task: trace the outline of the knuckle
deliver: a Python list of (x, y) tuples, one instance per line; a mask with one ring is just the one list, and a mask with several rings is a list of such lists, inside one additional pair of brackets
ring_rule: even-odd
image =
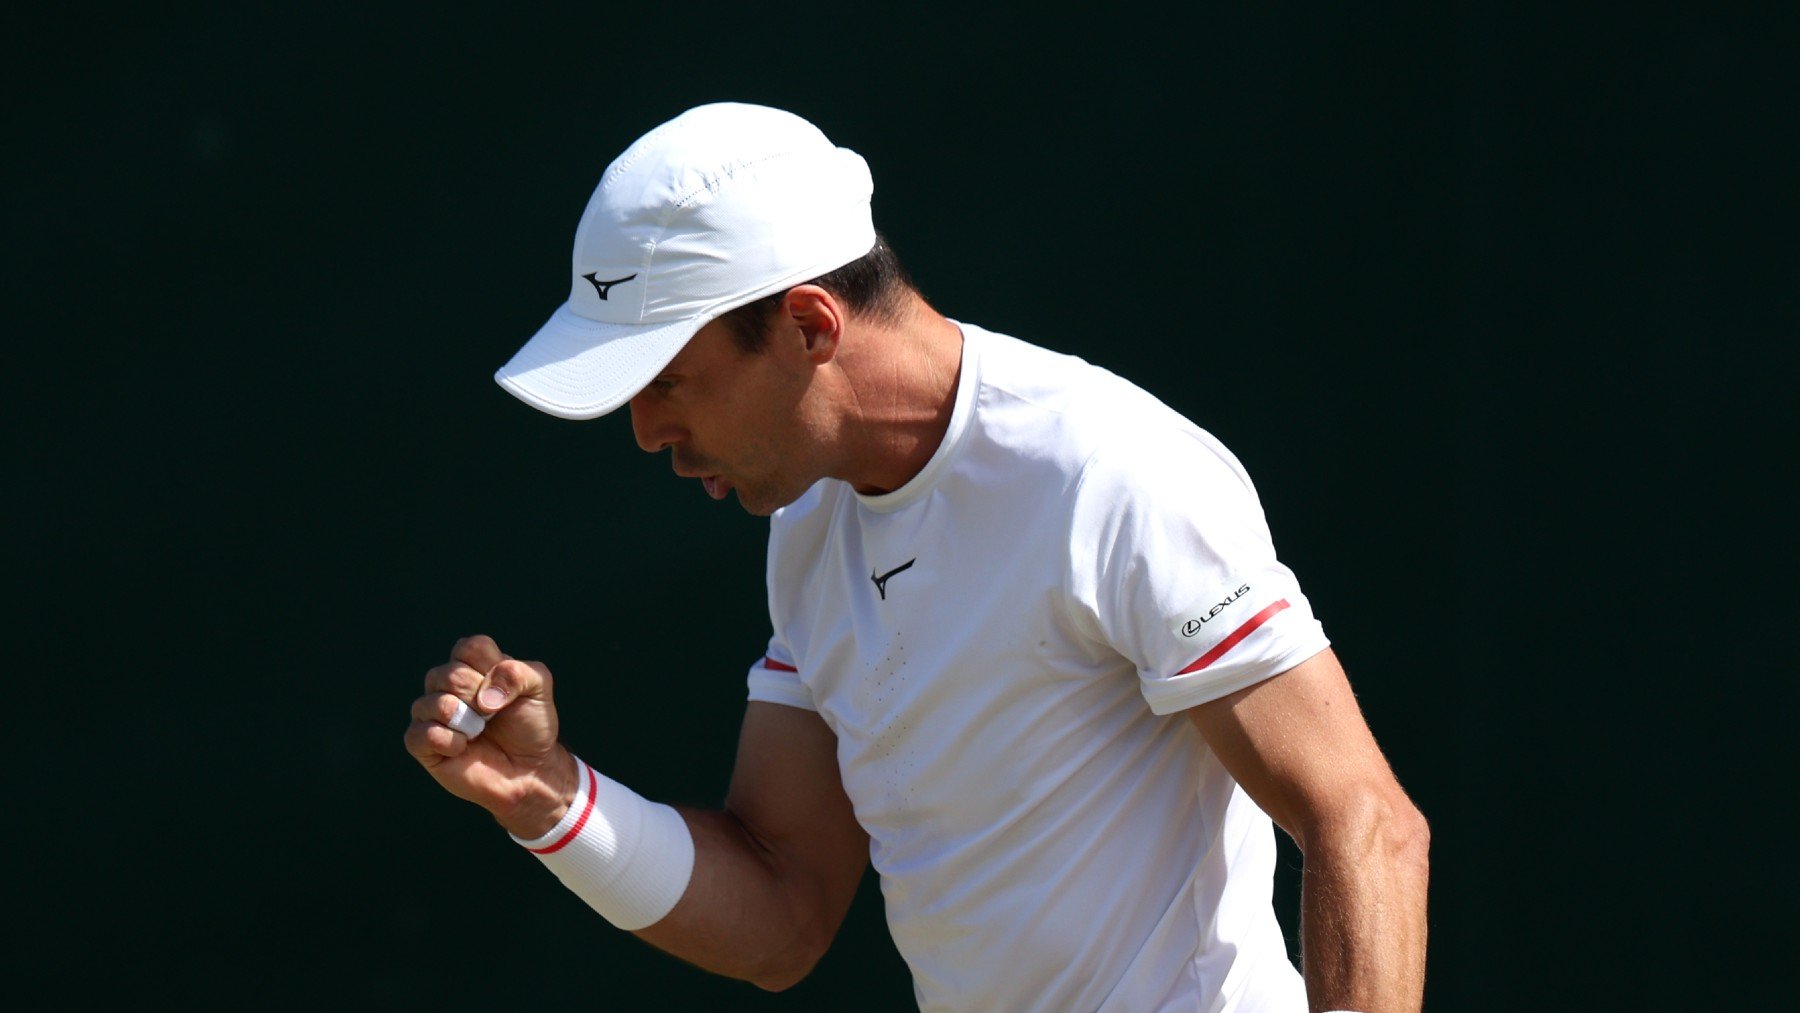
[(439, 710), (438, 705), (439, 694), (432, 693), (421, 697), (414, 701), (410, 710), (410, 717), (414, 722), (427, 723), (438, 719)]
[(408, 751), (421, 760), (459, 756), (467, 747), (466, 739), (443, 724), (433, 721), (419, 721), (410, 727), (407, 734)]
[(482, 680), (480, 673), (460, 662), (452, 662), (434, 667), (428, 672), (425, 681), (425, 689), (430, 692), (446, 692), (465, 697), (471, 696)]
[(445, 683), (447, 692), (464, 699), (471, 698), (482, 682), (481, 674), (466, 666), (460, 666), (448, 674)]
[(475, 634), (459, 638), (453, 646), (451, 653), (453, 657), (459, 657), (470, 651), (488, 651), (497, 649), (495, 642), (491, 637), (484, 634)]
[(455, 714), (459, 697), (449, 693), (430, 693), (415, 700), (409, 713), (414, 725), (409, 730), (410, 736), (412, 729), (420, 729), (423, 734), (428, 734), (430, 729), (440, 727), (448, 730), (448, 724)]
[(447, 724), (456, 713), (456, 706), (459, 701), (458, 697), (452, 694), (447, 693), (437, 696), (434, 700), (432, 706), (432, 718), (438, 722)]

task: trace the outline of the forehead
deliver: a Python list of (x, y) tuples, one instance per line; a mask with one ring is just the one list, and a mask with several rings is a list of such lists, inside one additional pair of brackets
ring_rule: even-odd
[(682, 373), (691, 372), (718, 361), (721, 356), (732, 351), (735, 346), (729, 324), (722, 319), (714, 319), (701, 327), (664, 369), (665, 373)]

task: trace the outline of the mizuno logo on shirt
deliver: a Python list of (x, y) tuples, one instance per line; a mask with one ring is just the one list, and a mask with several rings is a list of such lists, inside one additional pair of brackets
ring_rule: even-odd
[(884, 574), (878, 575), (872, 570), (870, 578), (880, 593), (881, 599), (885, 601), (885, 588), (888, 580), (895, 575), (912, 567), (916, 561), (916, 557)]

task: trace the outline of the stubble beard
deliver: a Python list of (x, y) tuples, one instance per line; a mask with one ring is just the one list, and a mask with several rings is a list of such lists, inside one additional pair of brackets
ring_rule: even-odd
[(734, 485), (734, 491), (742, 508), (752, 516), (766, 517), (797, 500), (810, 488), (810, 484), (794, 489), (788, 489), (789, 482), (778, 480), (779, 485), (775, 487), (767, 485)]

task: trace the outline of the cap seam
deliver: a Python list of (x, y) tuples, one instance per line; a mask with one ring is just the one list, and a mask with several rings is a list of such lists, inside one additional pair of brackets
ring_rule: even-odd
[[(723, 299), (700, 312), (700, 318), (710, 320), (730, 310), (828, 273), (853, 261), (868, 252), (864, 251), (833, 266), (822, 266), (812, 265), (789, 274), (749, 294)], [(873, 250), (873, 241), (869, 249)]]
[(666, 226), (668, 221), (676, 213), (686, 209), (689, 204), (703, 192), (717, 193), (720, 187), (725, 183), (734, 181), (741, 170), (779, 159), (791, 157), (804, 153), (796, 151), (784, 151), (769, 154), (752, 160), (742, 160), (734, 162), (730, 165), (721, 167), (724, 171), (723, 177), (711, 177), (703, 175), (700, 185), (681, 194), (669, 207), (660, 224)]
[[(702, 184), (685, 192), (667, 206), (657, 220), (658, 235), (650, 237), (648, 253), (642, 263), (642, 269), (647, 273), (653, 269), (656, 252), (659, 248), (661, 235), (666, 233), (672, 220), (687, 209), (691, 202), (703, 193), (719, 193), (718, 188), (724, 184), (735, 180), (740, 170), (797, 154), (794, 150), (770, 154), (753, 160), (739, 160), (726, 169), (723, 178), (703, 176)], [(698, 318), (704, 321), (716, 316), (724, 310), (702, 310)], [(646, 286), (643, 297), (647, 306), (648, 290)], [(644, 307), (640, 305), (639, 318), (643, 318)], [(753, 296), (743, 301), (749, 302), (758, 296)]]

